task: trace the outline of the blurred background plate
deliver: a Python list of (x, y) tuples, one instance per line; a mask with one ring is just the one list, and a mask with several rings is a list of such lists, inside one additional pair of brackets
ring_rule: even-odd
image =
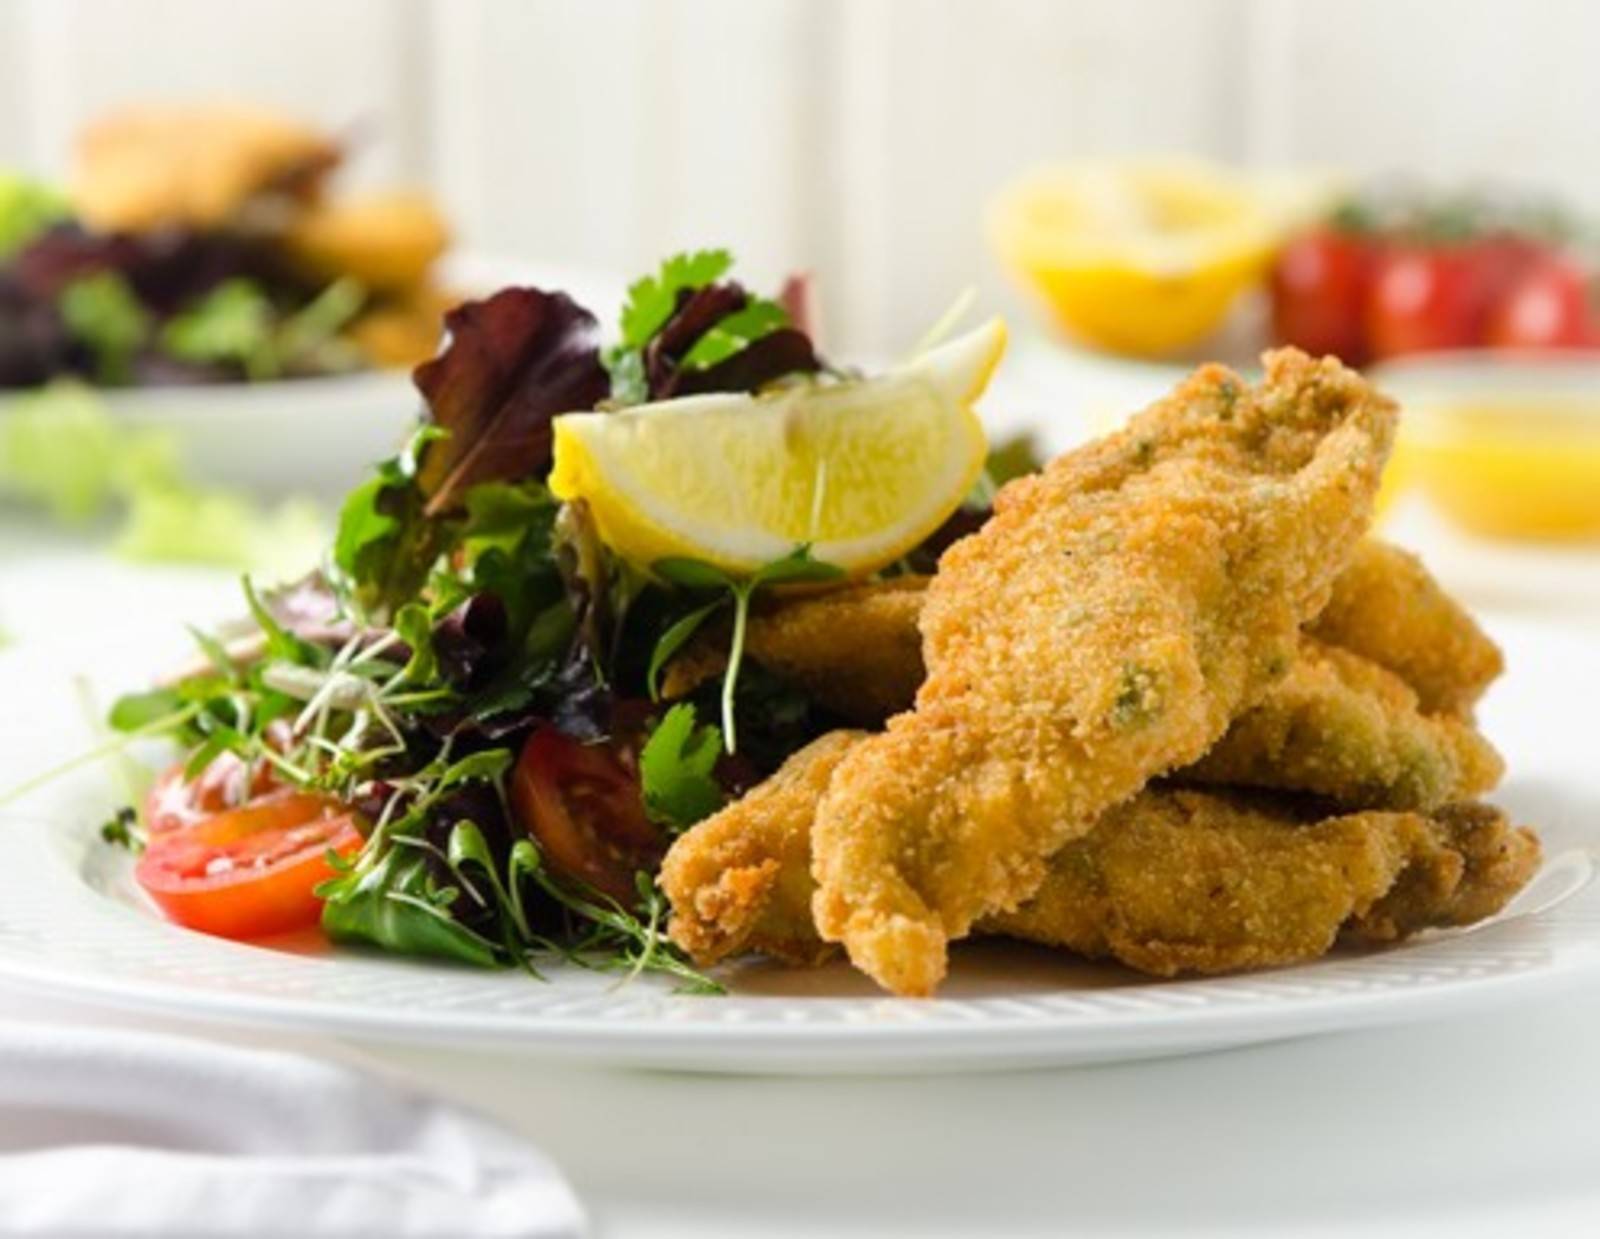
[(415, 418), (419, 401), (405, 371), (374, 371), (347, 375), (260, 383), (119, 390), (100, 393), (112, 416), (135, 430), (156, 431), (172, 436), (187, 473), (212, 485), (272, 497), (294, 494), (333, 495), (352, 484), (368, 466), (392, 452)]

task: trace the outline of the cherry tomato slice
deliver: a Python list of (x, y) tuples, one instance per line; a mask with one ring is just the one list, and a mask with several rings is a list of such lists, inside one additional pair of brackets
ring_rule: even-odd
[(336, 874), (326, 857), (328, 850), (347, 856), (360, 849), (363, 839), (350, 810), (331, 798), (293, 790), (280, 790), (190, 824), (153, 835), (135, 870), (135, 879), (172, 921), (203, 932), (229, 938), (253, 938), (316, 925), (322, 909), (313, 889)]
[[(152, 836), (194, 825), (213, 815), (238, 806), (283, 786), (269, 762), (257, 762), (253, 774), (241, 758), (229, 751), (220, 754), (193, 779), (185, 778), (183, 763), (178, 763), (159, 775), (147, 795), (145, 807), (145, 825)], [(281, 753), (289, 746), (289, 727), (280, 720), (270, 725), (267, 731), (267, 742)]]
[(183, 763), (176, 764), (158, 777), (147, 795), (145, 820), (150, 834), (156, 836), (195, 825), (216, 814), (238, 806), (252, 798), (272, 791), (277, 785), (270, 766), (262, 762), (246, 786), (246, 764), (233, 753), (223, 753), (192, 780), (186, 778)]
[(655, 870), (665, 849), (665, 840), (644, 811), (638, 778), (625, 750), (610, 744), (583, 745), (548, 725), (535, 731), (524, 744), (511, 780), (511, 800), (518, 822), (535, 838), (551, 871), (584, 881), (629, 907), (636, 901), (635, 873)]
[(1469, 246), (1468, 258), (1482, 327), (1487, 325), (1495, 310), (1521, 281), (1528, 272), (1551, 256), (1548, 250), (1530, 238), (1510, 233), (1495, 233), (1480, 238)]

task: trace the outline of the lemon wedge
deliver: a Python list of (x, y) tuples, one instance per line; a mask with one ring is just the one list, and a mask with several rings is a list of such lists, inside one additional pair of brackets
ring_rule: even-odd
[(1240, 294), (1260, 280), (1289, 219), (1296, 215), (1285, 187), (1198, 161), (1173, 160), (1130, 164), (1087, 164), (1038, 170), (1002, 192), (992, 205), (987, 218), (990, 240), (1005, 266), (1066, 333), (1113, 352), (1159, 358), (1195, 345), (1218, 327)]
[(709, 394), (637, 406), (617, 412), (568, 414), (555, 420), (551, 490), (560, 500), (587, 500), (602, 537), (615, 552), (646, 569), (664, 557), (690, 557), (745, 575), (807, 543), (814, 557), (860, 577), (892, 562), (934, 531), (973, 486), (982, 469), (987, 444), (974, 407), (1005, 350), (1006, 326), (997, 318), (968, 334), (929, 350), (899, 369), (872, 379), (808, 383), (762, 394)]

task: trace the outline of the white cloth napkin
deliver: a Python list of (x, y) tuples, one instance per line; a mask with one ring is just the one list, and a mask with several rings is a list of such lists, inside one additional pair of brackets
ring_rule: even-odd
[(34, 1239), (279, 1239), (501, 1239), (565, 1239), (586, 1231), (578, 1202), (554, 1164), (514, 1135), (473, 1114), (399, 1090), (371, 1076), (301, 1056), (119, 1029), (77, 1029), (0, 1021), (0, 1236)]

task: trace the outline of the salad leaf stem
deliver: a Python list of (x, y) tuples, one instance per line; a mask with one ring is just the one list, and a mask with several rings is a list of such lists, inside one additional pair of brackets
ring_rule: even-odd
[(660, 676), (667, 665), (712, 614), (721, 608), (727, 600), (718, 598), (682, 616), (664, 631), (654, 646), (646, 675), (646, 688), (651, 701), (658, 701), (660, 697)]
[(737, 752), (735, 694), (743, 657), (751, 598), (754, 592), (755, 582), (750, 582), (732, 586), (733, 618), (727, 666), (723, 678), (721, 692), (721, 723), (727, 749), (730, 754)]
[(918, 341), (909, 354), (907, 360), (914, 360), (944, 341), (970, 310), (977, 298), (977, 288), (969, 285), (961, 292)]
[(732, 636), (721, 692), (721, 727), (728, 754), (736, 753), (735, 700), (746, 637), (750, 607), (757, 590), (767, 586), (838, 580), (845, 574), (838, 566), (813, 558), (809, 544), (802, 543), (789, 553), (758, 568), (747, 577), (735, 578), (713, 564), (687, 557), (665, 557), (651, 565), (655, 574), (668, 582), (692, 590), (721, 589), (726, 596), (680, 618), (658, 640), (646, 679), (654, 700), (659, 672), (715, 609), (731, 598), (733, 606)]

